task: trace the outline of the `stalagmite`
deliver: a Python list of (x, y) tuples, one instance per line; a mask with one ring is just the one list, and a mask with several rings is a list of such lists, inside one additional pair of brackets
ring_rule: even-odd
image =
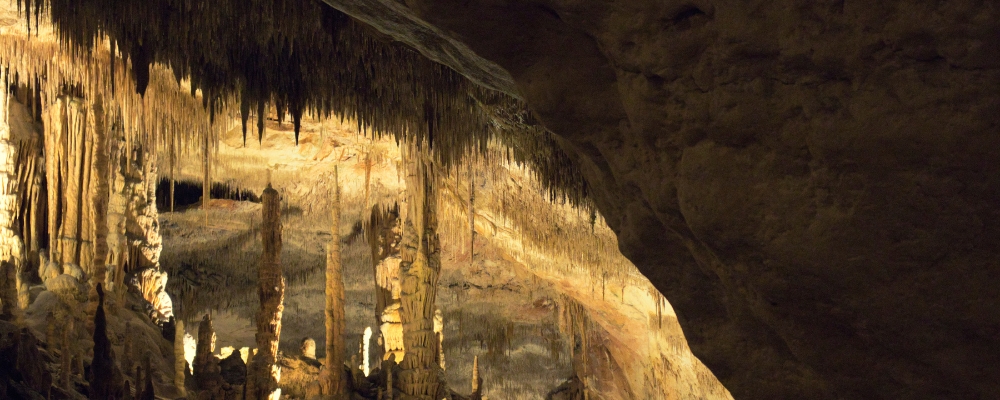
[(407, 395), (422, 399), (433, 400), (437, 393), (439, 385), (437, 369), (438, 341), (434, 329), (434, 318), (436, 289), (440, 267), (440, 251), (437, 233), (436, 198), (436, 174), (426, 141), (421, 146), (411, 142), (406, 146), (403, 154), (407, 177), (408, 210), (401, 248), (402, 261), (400, 265), (402, 301), (400, 314), (403, 326), (403, 336), (406, 355), (400, 364), (400, 387)]
[[(100, 96), (93, 103), (90, 109), (91, 115), (89, 119), (93, 136), (94, 154), (92, 166), (93, 170), (91, 174), (93, 178), (90, 190), (93, 205), (89, 217), (92, 222), (93, 236), (93, 271), (90, 277), (92, 290), (90, 294), (91, 307), (96, 304), (97, 297), (101, 297), (99, 304), (103, 304), (103, 293), (98, 293), (97, 288), (107, 288), (107, 268), (106, 264), (109, 250), (107, 241), (108, 231), (107, 219), (109, 202), (109, 166), (104, 107)], [(98, 311), (88, 308), (88, 314), (93, 315)]]
[[(16, 160), (17, 150), (11, 136), (11, 130), (9, 124), (9, 116), (8, 91), (5, 83), (0, 85), (0, 144), (0, 307), (0, 318), (7, 319), (13, 319), (20, 314), (21, 307), (18, 303), (19, 276), (21, 267), (24, 263), (23, 256), (23, 244), (20, 237), (14, 232), (14, 222), (18, 213), (17, 206), (17, 189), (18, 185)], [(4, 82), (9, 79), (4, 72), (0, 72), (0, 82)]]
[(370, 355), (371, 343), (372, 331), (371, 327), (366, 327), (362, 338), (361, 347), (361, 352), (363, 360), (362, 368), (365, 376), (369, 376), (371, 370), (370, 366), (371, 354)]
[(344, 286), (342, 274), (342, 266), (340, 250), (340, 236), (339, 232), (341, 208), (340, 199), (340, 192), (337, 168), (334, 167), (332, 179), (334, 187), (331, 221), (332, 237), (328, 246), (326, 270), (326, 306), (325, 310), (326, 328), (326, 362), (329, 393), (327, 395), (329, 399), (340, 399), (345, 397), (347, 388), (347, 381), (342, 368), (346, 348), (344, 343), (345, 327), (344, 298)]
[(437, 362), (442, 370), (446, 369), (445, 357), (443, 341), (444, 341), (444, 325), (443, 314), (440, 309), (436, 309), (434, 313), (434, 331), (437, 341), (436, 347), (437, 351)]
[(176, 333), (174, 339), (174, 366), (175, 368), (174, 383), (178, 389), (181, 396), (186, 396), (185, 381), (186, 364), (184, 340), (186, 336), (185, 332), (185, 328), (183, 320), (178, 319), (176, 323)]
[(481, 394), (480, 392), (482, 384), (482, 379), (480, 375), (479, 369), (478, 354), (474, 358), (472, 370), (471, 389), (471, 394), (470, 399), (476, 400), (480, 398)]
[(218, 392), (222, 382), (220, 365), (213, 354), (215, 347), (216, 336), (210, 315), (205, 315), (199, 325), (195, 356), (193, 364), (193, 372), (192, 376), (195, 386), (198, 390), (213, 393)]
[(276, 360), (281, 329), (281, 321), (285, 283), (281, 273), (280, 254), (282, 245), (279, 194), (269, 183), (262, 196), (263, 223), (261, 232), (263, 251), (259, 273), (259, 290), (260, 308), (256, 317), (257, 332), (256, 337), (258, 352), (253, 358), (249, 368), (246, 391), (247, 399), (260, 400), (269, 399), (276, 391), (280, 372), (276, 364)]
[(401, 298), (399, 272), (400, 259), (399, 254), (400, 230), (399, 211), (398, 204), (388, 208), (377, 205), (372, 207), (368, 224), (364, 229), (370, 248), (375, 280), (375, 296), (376, 300), (375, 315), (380, 338), (375, 341), (382, 345), (374, 347), (377, 353), (372, 355), (373, 359), (387, 360), (390, 355), (395, 355), (396, 360), (403, 360), (404, 354), (401, 320), (399, 316), (400, 298)]
[(106, 221), (107, 227), (107, 233), (106, 242), (108, 246), (108, 251), (105, 264), (107, 269), (109, 290), (117, 292), (119, 303), (124, 293), (124, 283), (126, 256), (126, 226), (128, 203), (128, 197), (126, 193), (131, 191), (131, 184), (127, 184), (128, 168), (129, 163), (124, 144), (119, 135), (115, 134), (111, 137), (109, 149), (111, 165), (109, 172), (109, 197)]

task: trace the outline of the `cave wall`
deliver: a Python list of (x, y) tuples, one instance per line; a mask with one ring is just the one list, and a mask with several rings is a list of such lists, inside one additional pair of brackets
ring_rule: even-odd
[[(1000, 137), (996, 136), (1000, 98), (999, 6), (990, 2), (724, 1), (453, 1), (407, 0), (407, 13), (507, 71), (516, 83), (516, 91), (582, 166), (598, 208), (618, 235), (621, 250), (670, 299), (693, 350), (738, 398), (990, 398), (1000, 396), (997, 348), (997, 272), (997, 190), (992, 183), (1000, 173)], [(390, 34), (403, 19), (368, 17), (375, 27)], [(325, 0), (351, 14), (353, 0)]]

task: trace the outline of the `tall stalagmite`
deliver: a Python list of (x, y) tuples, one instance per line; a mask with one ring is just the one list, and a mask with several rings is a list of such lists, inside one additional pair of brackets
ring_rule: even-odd
[(93, 261), (94, 267), (91, 279), (94, 288), (100, 285), (107, 289), (107, 260), (109, 249), (107, 238), (108, 230), (107, 220), (109, 203), (109, 153), (107, 143), (107, 128), (105, 124), (105, 113), (102, 99), (99, 95), (94, 101), (90, 109), (94, 149), (92, 169), (93, 182), (91, 186), (91, 195), (93, 203), (90, 216), (93, 222)]
[(280, 335), (285, 283), (282, 274), (282, 268), (280, 262), (280, 254), (282, 246), (279, 193), (269, 183), (262, 196), (263, 221), (261, 233), (263, 245), (262, 261), (259, 271), (259, 290), (260, 308), (256, 317), (257, 330), (256, 339), (258, 351), (249, 367), (246, 393), (249, 400), (265, 400), (281, 392), (277, 389), (280, 373), (276, 361)]
[(440, 269), (439, 239), (437, 234), (436, 197), (436, 172), (427, 142), (418, 145), (411, 142), (404, 148), (403, 157), (406, 170), (407, 214), (403, 234), (400, 265), (402, 301), (400, 314), (403, 326), (403, 337), (406, 355), (400, 364), (402, 370), (399, 374), (401, 388), (407, 395), (422, 399), (434, 400), (439, 389), (438, 338), (434, 330), (436, 290)]
[(185, 373), (187, 369), (184, 350), (185, 325), (183, 320), (178, 319), (176, 323), (176, 331), (174, 339), (175, 374), (174, 379), (174, 383), (182, 397), (186, 396), (185, 381)]
[(334, 188), (332, 214), (331, 212), (332, 236), (328, 248), (326, 270), (326, 360), (328, 399), (337, 400), (344, 398), (347, 391), (347, 382), (343, 369), (345, 349), (344, 337), (345, 333), (345, 318), (344, 303), (345, 299), (340, 246), (340, 237), (339, 232), (341, 208), (340, 199), (340, 192), (337, 167), (333, 172)]
[[(19, 286), (17, 280), (23, 260), (23, 245), (20, 238), (13, 229), (17, 213), (17, 186), (18, 188), (16, 157), (17, 153), (16, 145), (12, 142), (9, 118), (8, 89), (4, 86), (0, 92), (0, 300), (2, 307), (0, 314), (3, 318), (10, 319), (20, 313), (17, 291)], [(0, 72), (0, 82), (5, 82), (7, 78), (4, 72)]]
[(375, 323), (379, 330), (376, 345), (371, 347), (372, 352), (371, 357), (378, 362), (386, 360), (393, 353), (398, 361), (404, 358), (401, 323), (399, 316), (400, 297), (399, 270), (400, 258), (399, 254), (400, 232), (399, 204), (389, 207), (378, 205), (372, 207), (368, 223), (364, 230), (370, 248), (372, 264), (374, 270), (376, 307), (375, 312)]

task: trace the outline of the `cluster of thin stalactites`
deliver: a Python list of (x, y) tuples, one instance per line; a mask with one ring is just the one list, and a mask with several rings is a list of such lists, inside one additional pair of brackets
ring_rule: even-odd
[(434, 157), (444, 166), (455, 164), (469, 151), (484, 151), (494, 138), (507, 148), (504, 158), (531, 166), (551, 197), (564, 196), (575, 203), (584, 201), (588, 188), (573, 163), (519, 101), (506, 94), (479, 87), (451, 69), (426, 59), (402, 44), (384, 39), (377, 32), (318, 1), (222, 1), (205, 8), (192, 1), (161, 2), (93, 0), (26, 0), (20, 6), (27, 19), (52, 20), (59, 43), (40, 43), (27, 37), (3, 37), (0, 59), (24, 85), (39, 85), (48, 98), (65, 93), (67, 87), (74, 87), (87, 99), (99, 94), (116, 106), (124, 130), (156, 150), (210, 152), (221, 134), (243, 123), (244, 140), (256, 121), (258, 141), (266, 134), (264, 121), (269, 115), (281, 120), (289, 114), (297, 136), (303, 117), (338, 118), (355, 122), (359, 130), (375, 136), (387, 135), (429, 142)]

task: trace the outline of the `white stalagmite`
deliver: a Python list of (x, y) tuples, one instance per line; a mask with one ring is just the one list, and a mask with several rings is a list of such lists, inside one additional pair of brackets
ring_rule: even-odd
[(362, 367), (365, 377), (369, 376), (371, 370), (370, 365), (370, 347), (371, 343), (372, 331), (371, 327), (366, 327), (363, 335), (362, 346), (363, 363)]

